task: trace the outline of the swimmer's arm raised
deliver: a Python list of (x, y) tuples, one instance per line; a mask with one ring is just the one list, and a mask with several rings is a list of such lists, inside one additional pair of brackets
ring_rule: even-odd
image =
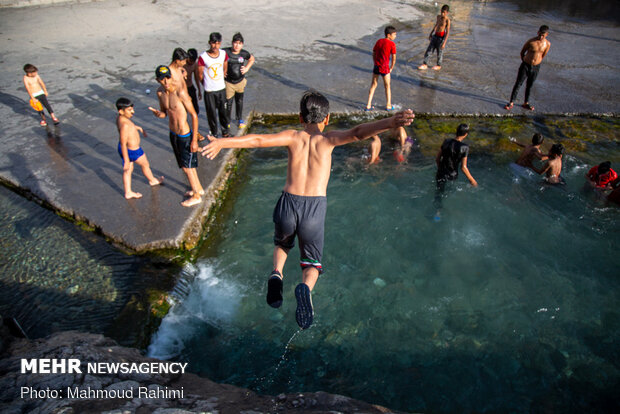
[(241, 137), (225, 138), (219, 139), (211, 136), (207, 136), (211, 142), (201, 150), (202, 155), (210, 159), (214, 159), (221, 149), (228, 148), (260, 148), (282, 146), (288, 147), (293, 141), (296, 131), (288, 130), (275, 134), (248, 134)]
[(338, 146), (347, 144), (352, 142), (366, 139), (392, 128), (396, 128), (402, 126), (406, 126), (411, 124), (415, 116), (412, 110), (408, 109), (397, 113), (394, 116), (376, 121), (359, 125), (351, 129), (343, 131), (332, 131), (327, 133), (326, 137), (333, 146)]

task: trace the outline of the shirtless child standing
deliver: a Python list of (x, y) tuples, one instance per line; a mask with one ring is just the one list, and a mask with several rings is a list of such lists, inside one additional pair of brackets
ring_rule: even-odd
[[(197, 50), (193, 48), (187, 50), (188, 56), (184, 68), (187, 74), (186, 80), (186, 84), (188, 92), (192, 101), (194, 108), (197, 114), (199, 114), (199, 101), (198, 97), (200, 94), (200, 84), (199, 80), (195, 77), (195, 70), (197, 66), (197, 61), (198, 57)], [(194, 78), (196, 81), (196, 86), (194, 86)]]
[(540, 133), (535, 133), (532, 137), (532, 141), (531, 145), (524, 145), (517, 142), (516, 139), (512, 138), (510, 140), (520, 147), (524, 148), (516, 162), (517, 165), (537, 171), (532, 163), (535, 158), (542, 161), (549, 158), (541, 152), (540, 148), (544, 140), (544, 139)]
[[(45, 84), (38, 73), (38, 69), (32, 64), (26, 64), (23, 68), (24, 72), (26, 73), (23, 78), (23, 82), (32, 102), (36, 103), (40, 102), (42, 106), (46, 108), (52, 119), (54, 124), (58, 124), (60, 121), (55, 115), (47, 99), (48, 92)], [(42, 108), (38, 111), (41, 118), (40, 125), (45, 127), (47, 124)]]
[(337, 146), (366, 139), (388, 129), (411, 124), (414, 118), (414, 113), (410, 110), (399, 112), (392, 117), (369, 123), (362, 124), (348, 130), (323, 132), (329, 121), (329, 101), (317, 91), (309, 90), (304, 93), (300, 103), (300, 121), (304, 127), (304, 131), (288, 130), (273, 134), (249, 134), (242, 137), (219, 139), (209, 136), (211, 142), (202, 149), (202, 154), (212, 160), (224, 148), (251, 148), (283, 146), (288, 148), (288, 163), (286, 184), (274, 210), (273, 217), (275, 225), (273, 261), (274, 269), (268, 279), (267, 303), (274, 308), (281, 307), (283, 299), (282, 294), (283, 289), (282, 272), (288, 253), (293, 246), (296, 234), (299, 242), (301, 255), (302, 281), (294, 290), (297, 302), (296, 321), (303, 330), (310, 327), (313, 321), (313, 311), (311, 292), (323, 270), (321, 262), (324, 236), (324, 225), (326, 210), (326, 191), (330, 175), (333, 149)]
[[(161, 85), (157, 92), (160, 106), (160, 110), (149, 107), (156, 117), (161, 118), (169, 117), (170, 140), (178, 165), (187, 176), (191, 189), (186, 194), (189, 198), (181, 203), (182, 206), (189, 207), (200, 203), (204, 191), (201, 185), (197, 174), (198, 142), (197, 134), (198, 126), (198, 118), (186, 89), (174, 81), (169, 67), (160, 64), (155, 71), (157, 81)], [(191, 129), (187, 121), (187, 114), (191, 115), (192, 123)]]
[(511, 94), (509, 102), (503, 107), (507, 110), (511, 110), (519, 90), (525, 79), (527, 78), (523, 108), (534, 111), (534, 107), (529, 104), (529, 98), (532, 86), (537, 77), (542, 60), (547, 54), (550, 48), (550, 42), (546, 39), (549, 31), (549, 27), (543, 24), (539, 29), (537, 36), (528, 40), (524, 45), (520, 53), (522, 62), (519, 68), (518, 75)]
[(134, 166), (134, 162), (142, 168), (143, 173), (148, 180), (151, 186), (155, 186), (161, 184), (165, 178), (162, 176), (158, 179), (153, 176), (148, 160), (143, 150), (140, 145), (140, 132), (146, 139), (147, 135), (142, 128), (134, 124), (131, 120), (134, 114), (134, 104), (127, 98), (121, 97), (116, 102), (116, 107), (118, 111), (117, 126), (119, 133), (118, 153), (123, 161), (123, 183), (125, 191), (125, 199), (142, 198), (142, 193), (133, 192), (131, 188), (131, 177)]
[(451, 22), (448, 16), (449, 10), (449, 5), (443, 5), (441, 9), (441, 13), (437, 16), (435, 25), (433, 27), (429, 35), (430, 43), (425, 53), (423, 63), (417, 69), (424, 70), (428, 68), (428, 60), (431, 53), (436, 49), (437, 55), (437, 65), (431, 69), (440, 71), (443, 57), (443, 52), (448, 40)]

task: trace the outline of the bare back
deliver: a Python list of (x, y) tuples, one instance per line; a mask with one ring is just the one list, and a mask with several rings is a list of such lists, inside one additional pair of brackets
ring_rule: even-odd
[(140, 146), (140, 137), (139, 132), (134, 123), (130, 120), (121, 116), (117, 116), (117, 128), (119, 132), (119, 139), (121, 143), (126, 142), (127, 148), (131, 150), (137, 150)]
[(516, 164), (526, 167), (533, 168), (533, 163), (534, 158), (541, 159), (542, 155), (539, 148), (533, 145), (528, 145), (522, 152), (516, 162)]
[(190, 127), (187, 121), (187, 111), (183, 102), (184, 98), (189, 99), (186, 89), (181, 88), (168, 92), (162, 87), (160, 87), (157, 92), (161, 109), (168, 115), (170, 131), (179, 135), (183, 135), (190, 132)]
[(289, 131), (293, 136), (290, 144), (288, 147), (288, 160), (287, 179), (284, 191), (292, 194), (304, 196), (325, 196), (331, 170), (332, 154), (334, 146), (322, 133), (311, 135), (305, 131)]
[(545, 167), (542, 172), (546, 174), (546, 178), (549, 183), (556, 184), (560, 182), (560, 175), (562, 167), (562, 157), (557, 157), (553, 159), (550, 159)]
[(538, 36), (527, 41), (523, 47), (521, 54), (523, 62), (532, 65), (539, 65), (543, 59), (546, 55), (550, 47), (550, 42), (545, 38), (540, 39)]

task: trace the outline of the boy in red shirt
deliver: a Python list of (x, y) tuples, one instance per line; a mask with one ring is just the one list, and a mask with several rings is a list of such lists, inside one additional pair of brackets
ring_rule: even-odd
[(394, 109), (391, 102), (390, 74), (396, 62), (396, 46), (394, 42), (397, 34), (396, 29), (392, 26), (387, 26), (384, 31), (386, 37), (377, 41), (373, 49), (373, 62), (374, 64), (372, 82), (370, 87), (366, 111), (372, 110), (372, 100), (377, 84), (378, 77), (382, 75), (384, 83), (386, 96), (386, 108), (389, 112)]
[(591, 185), (596, 188), (603, 189), (610, 189), (613, 187), (611, 185), (618, 177), (617, 173), (611, 168), (611, 161), (606, 161), (596, 166), (592, 167), (586, 175), (586, 177)]

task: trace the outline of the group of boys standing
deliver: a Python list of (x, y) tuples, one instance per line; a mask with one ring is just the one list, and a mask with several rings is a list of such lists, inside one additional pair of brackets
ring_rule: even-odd
[[(247, 82), (245, 75), (254, 63), (254, 57), (247, 51), (243, 49), (243, 36), (237, 32), (233, 37), (231, 47), (221, 49), (222, 37), (220, 33), (214, 32), (209, 35), (209, 48), (199, 56), (196, 49), (185, 50), (177, 47), (173, 52), (171, 64), (158, 66), (155, 71), (155, 77), (160, 86), (157, 92), (159, 109), (148, 107), (157, 118), (169, 118), (170, 141), (177, 163), (187, 177), (190, 187), (181, 205), (189, 207), (199, 204), (204, 194), (196, 169), (198, 164), (198, 142), (205, 139), (198, 132), (199, 97), (201, 86), (204, 92), (204, 102), (211, 136), (218, 136), (218, 122), (222, 137), (230, 137), (230, 125), (233, 105), (235, 106), (236, 124), (237, 128), (244, 128), (243, 113), (244, 90)], [(118, 114), (117, 124), (120, 136), (119, 153), (124, 162), (125, 198), (140, 198), (141, 194), (132, 191), (130, 179), (134, 161), (141, 166), (151, 185), (156, 185), (162, 182), (163, 177), (155, 182), (149, 168), (146, 157), (140, 147), (139, 133), (143, 131), (129, 120), (133, 115), (133, 103), (125, 98), (120, 98), (116, 103)], [(188, 121), (188, 115), (191, 120), (191, 127)]]

